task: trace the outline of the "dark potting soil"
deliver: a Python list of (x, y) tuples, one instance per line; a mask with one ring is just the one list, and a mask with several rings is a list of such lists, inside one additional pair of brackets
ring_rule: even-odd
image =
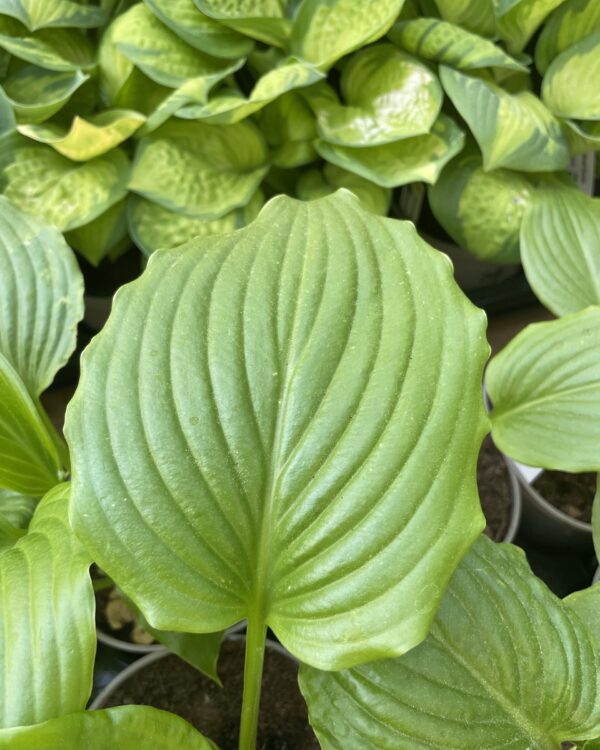
[[(150, 665), (120, 686), (111, 697), (106, 706), (144, 704), (178, 714), (216, 743), (221, 750), (237, 750), (243, 680), (244, 642), (239, 640), (224, 641), (219, 662), (219, 675), (223, 684), (221, 688), (177, 657), (170, 655)], [(298, 687), (297, 678), (298, 666), (286, 656), (272, 649), (266, 650), (257, 744), (258, 750), (319, 750), (319, 745), (308, 723), (307, 709)]]
[(574, 519), (588, 523), (591, 522), (592, 507), (596, 489), (596, 473), (588, 473), (574, 474), (558, 471), (544, 471), (534, 481), (532, 485), (542, 496), (546, 500), (557, 509)]
[(512, 503), (509, 486), (509, 479), (508, 470), (503, 458), (495, 446), (490, 436), (486, 436), (483, 442), (478, 459), (477, 470), (477, 480), (481, 504), (487, 522), (485, 533), (495, 541), (500, 541), (504, 538), (509, 526), (512, 507)]

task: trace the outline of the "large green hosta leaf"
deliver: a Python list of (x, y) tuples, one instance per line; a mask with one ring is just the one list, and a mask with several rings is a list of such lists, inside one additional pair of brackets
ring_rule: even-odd
[(20, 22), (6, 16), (0, 16), (0, 47), (16, 57), (40, 67), (56, 71), (68, 71), (73, 72), (79, 69), (89, 69), (95, 65), (95, 56), (94, 49), (89, 39), (77, 30), (65, 29), (45, 29), (32, 33)]
[(31, 32), (48, 27), (71, 27), (90, 28), (98, 26), (105, 22), (107, 15), (102, 8), (69, 0), (0, 0), (0, 14), (11, 16), (25, 25)]
[(467, 122), (482, 151), (484, 168), (489, 170), (501, 167), (527, 172), (544, 171), (554, 171), (565, 169), (569, 161), (568, 142), (559, 122), (535, 95), (527, 91), (512, 95), (495, 84), (469, 76), (442, 65), (440, 69), (441, 80), (448, 95), (462, 116)]
[(519, 259), (519, 233), (524, 214), (531, 198), (532, 184), (526, 177), (518, 173), (502, 169), (484, 172), (479, 154), (470, 151), (460, 155), (446, 166), (436, 184), (429, 188), (429, 202), (435, 217), (457, 244), (469, 250), (480, 259), (495, 262), (517, 263)]
[(281, 196), (272, 200), (250, 226), (228, 236), (207, 238), (153, 256), (141, 278), (118, 293), (109, 322), (85, 354), (81, 383), (68, 411), (67, 432), (73, 459), (73, 523), (101, 566), (138, 605), (154, 628), (211, 633), (248, 616), (255, 632), (267, 623), (293, 655), (320, 668), (342, 668), (368, 659), (400, 654), (423, 639), (452, 570), (482, 526), (475, 483), (475, 460), (485, 424), (480, 391), (481, 369), (487, 353), (483, 315), (470, 305), (454, 283), (448, 260), (421, 241), (411, 224), (377, 217), (361, 208), (355, 197), (345, 192), (318, 201), (300, 202)]
[(301, 58), (325, 68), (330, 67), (334, 62), (348, 53), (378, 39), (386, 33), (396, 19), (402, 7), (404, 0), (337, 0), (303, 0), (295, 17), (290, 42), (292, 51)]
[(409, 21), (400, 21), (395, 24), (388, 35), (393, 42), (408, 51), (420, 57), (463, 70), (494, 67), (518, 71), (528, 70), (499, 47), (488, 40), (461, 27), (436, 18), (417, 18)]
[(68, 485), (61, 485), (50, 492), (40, 503), (27, 533), (11, 548), (0, 553), (0, 656), (3, 666), (0, 679), (0, 747), (13, 750), (17, 743), (7, 738), (12, 734), (1, 729), (39, 723), (69, 713), (83, 710), (90, 695), (95, 651), (94, 597), (88, 569), (91, 561), (68, 525)]
[(567, 0), (553, 14), (545, 25), (536, 45), (535, 54), (536, 66), (542, 75), (555, 57), (593, 32), (600, 30), (600, 4), (594, 0)]
[(495, 35), (495, 18), (493, 0), (434, 0), (441, 17), (445, 20), (479, 35), (490, 37)]
[(600, 120), (600, 86), (596, 85), (600, 77), (600, 31), (596, 31), (568, 49), (557, 57), (548, 68), (544, 77), (542, 87), (542, 97), (549, 108), (556, 114), (563, 117), (586, 120)]
[(67, 231), (85, 225), (103, 213), (126, 195), (130, 169), (129, 161), (123, 152), (118, 149), (84, 163), (73, 162), (55, 151), (51, 147), (34, 143), (26, 138), (15, 139), (11, 138), (0, 144), (0, 161), (5, 164), (0, 181), (4, 195), (23, 211), (42, 218), (62, 231)]
[(101, 711), (81, 712), (60, 717), (35, 726), (23, 727), (0, 731), (0, 750), (137, 750), (141, 748), (147, 750), (216, 750), (216, 746), (200, 734), (189, 724), (178, 716), (146, 706), (122, 706)]
[(426, 642), (400, 659), (379, 661), (339, 673), (326, 673), (301, 666), (300, 685), (309, 706), (310, 720), (324, 750), (387, 750), (397, 748), (416, 750), (497, 750), (560, 750), (562, 741), (595, 737), (600, 730), (600, 661), (590, 633), (580, 619), (532, 574), (520, 548), (495, 544), (483, 537), (474, 545), (453, 576)]
[(496, 28), (502, 39), (506, 41), (508, 48), (513, 52), (520, 52), (526, 45), (529, 40), (546, 17), (556, 8), (564, 2), (564, 0), (493, 0), (496, 16)]
[(531, 208), (526, 213), (522, 228), (522, 261), (528, 280), (540, 301), (557, 316), (581, 310), (590, 305), (600, 305), (600, 200), (591, 198), (578, 190), (553, 185), (537, 191)]
[(88, 80), (89, 76), (78, 70), (74, 72), (63, 72), (49, 71), (33, 66), (25, 66), (4, 81), (2, 85), (16, 115), (18, 122), (36, 124), (46, 120), (65, 106), (73, 94)]
[(166, 124), (150, 137), (141, 141), (129, 184), (131, 190), (169, 209), (197, 218), (218, 218), (238, 207), (245, 206), (255, 192), (267, 171), (267, 150), (259, 130), (251, 123), (247, 121), (224, 127), (210, 125), (200, 122), (187, 123), (174, 121)]
[(393, 187), (417, 181), (435, 183), (444, 165), (464, 147), (464, 133), (451, 119), (442, 114), (434, 124), (430, 133), (384, 145), (371, 147), (345, 147), (320, 141), (316, 145), (317, 150), (324, 159), (344, 169), (348, 170), (368, 179), (383, 187)]
[(0, 515), (3, 519), (16, 528), (23, 530), (27, 529), (39, 502), (39, 498), (30, 497), (7, 489), (0, 489)]
[(499, 449), (522, 463), (571, 472), (600, 471), (600, 307), (592, 307), (554, 321), (530, 325), (509, 343), (506, 348), (492, 360), (487, 370), (486, 379), (489, 395), (494, 407), (492, 414), (493, 439)]
[(197, 7), (208, 16), (217, 20), (237, 31), (267, 44), (282, 48), (286, 45), (291, 29), (291, 22), (286, 16), (288, 0), (221, 0), (194, 0)]
[(440, 111), (443, 95), (438, 79), (427, 67), (412, 56), (397, 50), (392, 44), (383, 44), (369, 47), (355, 54), (344, 68), (341, 78), (341, 90), (344, 103), (340, 103), (333, 89), (326, 87), (308, 93), (309, 99), (317, 114), (319, 135), (325, 141), (346, 146), (377, 146), (413, 136), (423, 135), (429, 132)]
[(323, 170), (312, 170), (303, 174), (296, 187), (296, 195), (303, 200), (312, 200), (329, 195), (340, 188), (346, 188), (355, 194), (359, 199), (364, 207), (381, 216), (388, 216), (392, 197), (392, 190), (383, 188), (368, 180), (331, 164), (325, 164)]
[(94, 267), (107, 256), (113, 258), (115, 253), (120, 256), (120, 250), (125, 250), (131, 243), (128, 236), (127, 215), (127, 197), (112, 206), (105, 212), (87, 224), (66, 233), (65, 238), (71, 246), (87, 259)]

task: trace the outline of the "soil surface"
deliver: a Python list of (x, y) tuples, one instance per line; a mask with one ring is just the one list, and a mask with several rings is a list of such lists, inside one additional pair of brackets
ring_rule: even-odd
[(495, 541), (503, 541), (509, 526), (512, 508), (512, 501), (510, 491), (508, 470), (503, 458), (495, 446), (491, 438), (487, 436), (483, 442), (477, 465), (477, 480), (482, 508), (487, 522), (485, 533)]
[(596, 473), (590, 473), (574, 474), (556, 471), (545, 471), (533, 481), (532, 485), (542, 496), (546, 500), (557, 509), (574, 519), (588, 523), (591, 522), (592, 507), (596, 489)]
[[(221, 688), (177, 657), (170, 655), (152, 664), (119, 687), (106, 706), (145, 704), (180, 715), (217, 744), (220, 750), (237, 750), (243, 681), (244, 641), (228, 640), (223, 643), (219, 664), (219, 675), (223, 684)], [(297, 665), (287, 657), (271, 649), (266, 651), (257, 745), (257, 750), (319, 750), (319, 745), (308, 723), (307, 709), (297, 684)]]

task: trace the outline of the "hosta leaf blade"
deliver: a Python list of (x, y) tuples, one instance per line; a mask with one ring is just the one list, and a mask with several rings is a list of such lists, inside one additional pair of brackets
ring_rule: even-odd
[(440, 14), (444, 20), (466, 29), (471, 32), (483, 36), (490, 37), (495, 35), (495, 18), (493, 0), (434, 0)]
[(0, 489), (0, 515), (13, 526), (19, 529), (27, 529), (40, 498), (31, 497), (6, 489)]
[(47, 70), (74, 72), (80, 69), (88, 69), (95, 66), (95, 55), (93, 46), (87, 38), (76, 30), (66, 29), (46, 29), (36, 32), (30, 32), (19, 22), (6, 16), (0, 16), (0, 47), (16, 57)]
[(493, 358), (487, 370), (486, 381), (490, 398), (494, 406), (492, 413), (492, 435), (498, 448), (521, 463), (569, 472), (600, 471), (600, 307), (592, 307), (554, 321), (530, 325), (512, 340), (508, 346)]
[(381, 187), (372, 182), (353, 173), (342, 169), (332, 164), (326, 164), (322, 172), (318, 170), (312, 170), (303, 174), (297, 185), (297, 196), (303, 200), (314, 200), (330, 194), (341, 188), (346, 188), (357, 196), (365, 208), (381, 216), (388, 216), (392, 197), (392, 190)]
[(543, 74), (547, 69), (554, 58), (571, 46), (595, 31), (600, 30), (600, 5), (592, 0), (567, 0), (552, 15), (544, 26), (536, 45), (535, 54), (535, 60), (538, 71)]
[(237, 0), (233, 3), (228, 0), (194, 0), (197, 7), (208, 16), (219, 21), (240, 33), (269, 45), (280, 47), (286, 46), (291, 30), (291, 22), (285, 15), (287, 0)]
[(62, 72), (48, 71), (32, 66), (25, 66), (3, 82), (3, 88), (13, 108), (19, 123), (40, 123), (47, 119), (60, 110), (74, 94), (90, 77), (80, 71), (70, 72)]
[(91, 28), (99, 26), (106, 21), (107, 15), (102, 8), (83, 4), (69, 0), (0, 0), (0, 14), (11, 16), (22, 23), (31, 31), (49, 27), (68, 27)]
[[(67, 415), (67, 433), (72, 452), (74, 485), (72, 521), (101, 566), (137, 604), (154, 628), (188, 632), (221, 631), (244, 617), (270, 625), (287, 649), (304, 661), (327, 668), (339, 668), (371, 658), (402, 653), (424, 637), (450, 572), (482, 525), (475, 484), (475, 459), (485, 424), (480, 392), (481, 369), (487, 353), (482, 314), (470, 305), (453, 282), (449, 263), (419, 239), (412, 225), (378, 217), (362, 209), (355, 197), (343, 192), (319, 201), (301, 202), (281, 196), (271, 201), (251, 225), (233, 234), (209, 238), (153, 255), (142, 277), (118, 294), (110, 319), (85, 356), (82, 380)], [(429, 473), (421, 468), (438, 455)]]
[(421, 750), (490, 750), (501, 747), (507, 750), (560, 750), (561, 741), (592, 737), (600, 730), (600, 662), (589, 632), (582, 622), (531, 573), (522, 550), (508, 545), (500, 545), (483, 538), (474, 545), (453, 576), (427, 640), (401, 659), (373, 662), (342, 673), (323, 673), (301, 666), (300, 684), (309, 706), (309, 716), (324, 750), (386, 750), (393, 748)]
[(493, 0), (496, 13), (496, 27), (501, 38), (505, 40), (510, 51), (515, 52), (522, 51), (539, 26), (552, 11), (564, 2), (564, 0)]
[(88, 262), (95, 266), (107, 256), (113, 257), (113, 252), (124, 244), (126, 246), (131, 243), (128, 239), (127, 212), (127, 197), (112, 206), (105, 212), (90, 222), (67, 233), (64, 237), (72, 247), (85, 257)]

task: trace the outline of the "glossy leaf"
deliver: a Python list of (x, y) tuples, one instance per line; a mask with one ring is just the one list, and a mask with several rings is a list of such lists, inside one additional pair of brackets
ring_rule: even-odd
[(7, 739), (6, 728), (35, 724), (69, 713), (83, 710), (91, 691), (95, 648), (94, 597), (88, 569), (91, 561), (67, 524), (69, 485), (61, 485), (53, 490), (40, 502), (27, 534), (20, 539), (14, 547), (0, 553), (0, 656), (3, 666), (0, 678), (0, 747), (12, 749), (18, 745)]
[(444, 20), (466, 29), (478, 35), (490, 37), (495, 35), (495, 18), (493, 0), (434, 0), (440, 14)]
[(31, 33), (19, 22), (7, 16), (0, 16), (0, 48), (20, 59), (49, 70), (74, 72), (79, 69), (89, 69), (95, 65), (94, 52), (92, 44), (86, 37), (76, 30), (64, 29), (44, 29), (40, 31)]
[(571, 472), (600, 471), (600, 307), (592, 307), (554, 321), (530, 325), (513, 339), (505, 349), (493, 358), (487, 370), (486, 381), (489, 395), (494, 407), (492, 414), (493, 439), (500, 450), (524, 464)]
[(354, 55), (343, 69), (340, 86), (344, 102), (340, 103), (335, 93), (319, 96), (319, 88), (309, 99), (316, 111), (319, 135), (324, 141), (345, 146), (377, 146), (413, 136), (422, 135), (429, 132), (440, 111), (443, 93), (436, 76), (423, 64), (413, 57), (398, 50), (392, 44), (381, 44), (364, 49)]
[(74, 93), (88, 80), (89, 76), (78, 71), (72, 72), (60, 72), (48, 71), (32, 66), (26, 66), (4, 81), (2, 85), (17, 118), (19, 123), (39, 123), (47, 119), (64, 107)]
[(490, 41), (459, 26), (436, 18), (422, 18), (397, 22), (392, 28), (388, 35), (391, 40), (403, 49), (422, 58), (434, 61), (461, 70), (466, 70), (493, 67), (525, 72), (527, 68), (510, 56), (501, 48)]
[(382, 216), (388, 216), (392, 197), (392, 190), (381, 187), (366, 179), (331, 164), (325, 164), (323, 171), (313, 170), (305, 173), (298, 182), (296, 191), (299, 198), (303, 200), (312, 200), (327, 196), (341, 188), (346, 188), (355, 194), (361, 202), (364, 208)]
[(324, 750), (387, 750), (391, 748), (410, 748), (416, 750), (491, 750), (502, 747), (511, 750), (560, 750), (562, 741), (594, 737), (600, 729), (600, 661), (587, 628), (530, 570), (522, 550), (481, 538), (466, 556), (451, 580), (429, 635), (425, 642), (400, 659), (373, 662), (341, 673), (326, 673), (301, 666), (300, 686), (309, 706), (310, 720)]
[(451, 119), (441, 114), (430, 133), (384, 145), (364, 148), (360, 147), (354, 148), (339, 146), (320, 141), (316, 145), (318, 153), (326, 160), (342, 168), (355, 173), (383, 187), (394, 187), (417, 181), (435, 183), (444, 165), (464, 147), (464, 133)]
[(566, 0), (552, 15), (544, 26), (536, 45), (535, 54), (536, 68), (543, 74), (555, 58), (567, 49), (595, 31), (600, 31), (600, 4), (591, 0)]
[(7, 489), (0, 489), (0, 515), (10, 524), (18, 529), (25, 530), (29, 525), (39, 501), (39, 498), (30, 497)]
[(91, 28), (99, 26), (106, 21), (106, 14), (103, 9), (71, 0), (0, 0), (0, 14), (11, 16), (21, 22), (31, 31), (49, 27), (68, 27)]
[(85, 355), (82, 380), (67, 415), (67, 434), (73, 457), (74, 499), (72, 521), (100, 565), (138, 605), (154, 628), (209, 633), (250, 617), (250, 629), (268, 625), (293, 655), (318, 667), (339, 669), (371, 658), (401, 654), (424, 637), (450, 572), (483, 525), (475, 485), (475, 459), (485, 425), (480, 393), (481, 368), (487, 353), (483, 315), (469, 304), (453, 281), (447, 260), (420, 240), (411, 224), (380, 218), (363, 210), (355, 197), (343, 192), (319, 201), (299, 202), (280, 195), (268, 203), (253, 224), (231, 235), (202, 239), (174, 252), (155, 253), (141, 278), (118, 294), (108, 323)]
[(129, 188), (133, 191), (170, 210), (179, 212), (193, 218), (219, 218), (236, 208), (246, 205), (258, 187), (267, 170), (267, 150), (259, 130), (252, 123), (246, 121), (226, 127), (213, 126), (202, 123), (169, 122), (150, 137), (141, 141), (133, 168)]
[(354, 0), (302, 0), (295, 17), (290, 41), (291, 51), (299, 57), (324, 68), (328, 68), (341, 57), (385, 35), (397, 17), (405, 0), (362, 0), (358, 3)]
[(234, 0), (194, 0), (197, 7), (208, 16), (217, 20), (237, 31), (261, 42), (278, 47), (285, 47), (291, 31), (291, 22), (286, 16), (287, 0)]
[(4, 195), (23, 211), (39, 217), (63, 231), (67, 231), (85, 225), (102, 214), (126, 195), (130, 166), (127, 158), (121, 150), (115, 149), (104, 155), (81, 164), (74, 162), (59, 154), (50, 147), (21, 138), (0, 144), (0, 160), (8, 163), (4, 168), (0, 182)]
[(111, 254), (123, 244), (127, 245), (131, 244), (128, 237), (127, 214), (127, 198), (124, 198), (95, 219), (90, 222), (67, 233), (64, 237), (72, 247), (85, 257), (88, 262), (95, 266), (103, 259)]
[(489, 170), (501, 167), (527, 172), (544, 171), (557, 171), (566, 168), (569, 161), (568, 143), (559, 122), (535, 95), (527, 91), (513, 95), (494, 84), (475, 77), (468, 76), (445, 66), (441, 66), (440, 73), (443, 86), (456, 108), (468, 124), (483, 153), (484, 169)]
[(549, 67), (543, 79), (542, 90), (543, 100), (554, 113), (562, 117), (586, 120), (600, 120), (600, 88), (596, 85), (600, 75), (600, 31), (596, 31), (568, 49), (557, 57)]
[(522, 261), (529, 282), (539, 300), (551, 311), (558, 316), (581, 310), (591, 305), (600, 305), (600, 200), (591, 198), (580, 191), (552, 185), (537, 192), (531, 207), (526, 213), (522, 229)]
[(526, 177), (518, 173), (503, 169), (484, 172), (479, 154), (469, 151), (460, 155), (446, 166), (436, 184), (429, 188), (429, 204), (437, 220), (458, 245), (467, 249), (480, 259), (497, 263), (519, 263), (519, 234), (525, 211), (531, 200), (532, 184)]
[(493, 0), (496, 14), (496, 28), (501, 38), (505, 40), (510, 51), (521, 52), (535, 32), (549, 14), (556, 8), (564, 2), (564, 0)]

